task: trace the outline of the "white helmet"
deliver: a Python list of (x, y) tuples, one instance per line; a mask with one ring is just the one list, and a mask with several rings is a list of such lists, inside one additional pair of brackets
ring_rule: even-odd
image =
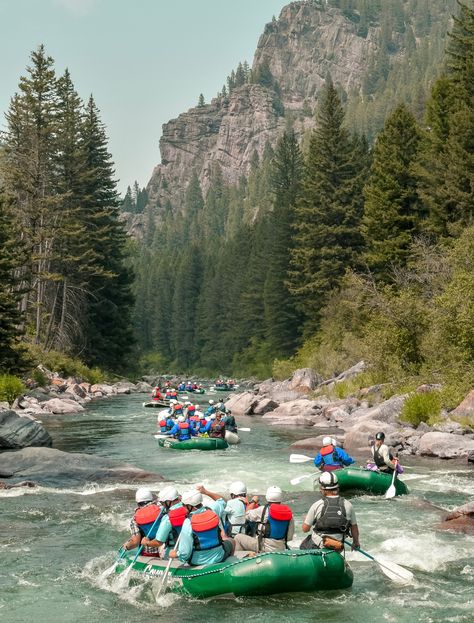
[(217, 419), (216, 418), (216, 414), (214, 413), (210, 415), (210, 419), (213, 420)]
[(229, 492), (232, 494), (237, 496), (242, 495), (246, 495), (247, 491), (246, 485), (241, 481), (236, 481), (232, 483), (231, 483), (229, 487)]
[(178, 422), (183, 422), (185, 421), (185, 417), (183, 415), (179, 415), (177, 419)]
[(211, 399), (208, 401), (210, 405), (213, 405), (214, 404), (214, 400), (212, 399)]
[(319, 482), (322, 489), (329, 490), (333, 490), (338, 488), (338, 478), (334, 472), (330, 471), (331, 472), (324, 472), (319, 478)]
[(331, 441), (333, 446), (336, 447), (337, 447), (337, 440), (334, 438), (332, 438)]
[(172, 501), (178, 498), (179, 494), (176, 488), (172, 486), (167, 486), (161, 491), (160, 492), (159, 497), (159, 501), (161, 502)]
[(176, 404), (177, 402), (177, 400), (175, 399), (170, 399), (170, 404)]
[(155, 497), (151, 490), (147, 488), (142, 487), (137, 489), (135, 497), (136, 502), (139, 503), (154, 501)]
[(185, 406), (190, 406), (193, 404), (189, 401), (187, 401), (183, 404), (185, 404)]
[(324, 446), (333, 444), (332, 443), (332, 441), (331, 437), (327, 436), (325, 436), (322, 441), (322, 445)]
[(183, 493), (182, 498), (182, 502), (184, 505), (197, 506), (202, 503), (202, 495), (199, 491), (195, 490), (191, 490)]
[(267, 502), (272, 502), (277, 503), (281, 502), (283, 497), (283, 493), (280, 487), (276, 486), (271, 486), (267, 489), (266, 494), (266, 498)]

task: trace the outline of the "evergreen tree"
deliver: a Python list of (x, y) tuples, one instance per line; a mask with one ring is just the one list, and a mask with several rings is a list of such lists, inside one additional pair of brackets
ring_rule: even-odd
[(412, 242), (421, 231), (426, 212), (420, 202), (417, 192), (417, 178), (411, 170), (418, 155), (420, 140), (420, 134), (416, 121), (410, 112), (404, 105), (400, 105), (394, 111), (387, 121), (383, 131), (379, 135), (374, 148), (373, 161), (368, 182), (364, 190), (366, 200), (362, 228), (365, 237), (367, 248), (365, 259), (370, 270), (381, 280), (390, 282), (392, 269), (406, 264)]
[(6, 192), (17, 198), (17, 217), (21, 225), (21, 239), (26, 245), (28, 262), (22, 272), (25, 297), (22, 305), (26, 312), (27, 320), (34, 326), (35, 338), (39, 343), (43, 337), (45, 319), (48, 314), (48, 292), (53, 278), (50, 272), (50, 251), (54, 246), (53, 241), (58, 233), (54, 225), (58, 204), (54, 197), (55, 188), (54, 165), (57, 149), (57, 122), (58, 102), (53, 59), (45, 54), (44, 46), (40, 46), (31, 56), (31, 65), (27, 67), (27, 76), (21, 77), (19, 87), (20, 92), (13, 97), (7, 115), (7, 130), (4, 134), (4, 154), (3, 173)]
[(20, 254), (21, 248), (18, 243), (18, 233), (15, 226), (11, 206), (7, 205), (4, 195), (0, 191), (0, 247), (1, 251), (0, 258), (0, 372), (4, 374), (20, 372), (24, 369), (24, 356), (19, 343), (24, 331), (23, 315), (20, 311), (20, 305), (22, 294), (20, 290), (17, 275), (24, 259)]
[(289, 266), (292, 240), (293, 210), (300, 195), (303, 172), (303, 158), (294, 131), (286, 131), (278, 142), (273, 160), (271, 181), (274, 198), (273, 212), (268, 215), (268, 236), (271, 244), (264, 287), (265, 333), (271, 355), (275, 357), (289, 356), (295, 349), (300, 331), (301, 318), (295, 307), (295, 302), (290, 294), (286, 283)]
[(200, 93), (198, 100), (198, 107), (204, 107), (205, 105), (205, 101), (204, 97), (202, 93)]
[(128, 186), (122, 202), (121, 207), (122, 211), (131, 213), (135, 212), (135, 208), (134, 201), (132, 194), (131, 188), (132, 187)]
[(360, 221), (362, 213), (362, 188), (367, 159), (360, 142), (351, 138), (344, 126), (344, 114), (338, 94), (331, 81), (326, 84), (316, 116), (317, 125), (311, 136), (302, 193), (295, 210), (295, 228), (289, 277), (289, 289), (298, 299), (300, 308), (306, 314), (306, 328), (311, 331), (318, 326), (319, 312), (331, 290), (337, 286), (346, 269), (359, 265), (363, 242), (360, 232)]
[(112, 159), (107, 148), (107, 137), (92, 95), (87, 104), (83, 124), (81, 129), (84, 154), (87, 170), (87, 176), (85, 181), (83, 209), (87, 215), (87, 234), (95, 270), (88, 282), (87, 312), (83, 329), (83, 351), (86, 361), (93, 365), (101, 365), (113, 370), (125, 364), (134, 343), (131, 327), (131, 309), (133, 298), (131, 293), (132, 273), (126, 266), (126, 236), (118, 217), (118, 204)]

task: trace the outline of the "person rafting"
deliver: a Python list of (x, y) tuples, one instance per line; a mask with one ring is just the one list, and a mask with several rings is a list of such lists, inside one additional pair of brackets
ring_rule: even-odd
[(341, 552), (344, 548), (344, 537), (351, 535), (353, 540), (352, 550), (360, 547), (359, 534), (354, 508), (350, 502), (339, 496), (339, 487), (337, 475), (333, 472), (324, 472), (319, 478), (320, 491), (322, 495), (322, 499), (317, 500), (310, 508), (304, 520), (302, 527), (303, 532), (312, 532), (300, 543), (300, 549), (328, 548)]
[(353, 458), (348, 455), (342, 448), (337, 447), (335, 440), (328, 436), (323, 438), (323, 446), (315, 458), (314, 461), (315, 466), (322, 471), (331, 471), (341, 469), (346, 466), (350, 465), (355, 462)]
[(375, 464), (379, 471), (386, 473), (393, 474), (393, 470), (397, 470), (398, 463), (398, 459), (393, 456), (385, 442), (385, 436), (384, 432), (377, 432), (374, 443), (371, 447), (372, 457)]
[(220, 438), (225, 439), (225, 435), (226, 427), (225, 423), (222, 421), (222, 413), (218, 412), (211, 415), (211, 418), (209, 426), (206, 432), (208, 432), (210, 438)]
[(192, 436), (196, 436), (197, 434), (196, 430), (191, 426), (189, 422), (184, 415), (179, 415), (175, 424), (171, 430), (164, 434), (175, 437), (179, 441), (184, 441), (189, 440)]
[[(229, 485), (230, 499), (227, 501), (222, 513), (225, 533), (229, 536), (233, 537), (240, 533), (248, 534), (247, 529), (246, 511), (258, 507), (258, 498), (249, 503), (247, 497), (247, 486), (241, 481), (235, 481)], [(216, 501), (222, 499), (222, 496), (206, 489), (202, 486), (197, 488), (201, 493)]]
[(267, 489), (266, 496), (266, 504), (246, 511), (246, 520), (257, 523), (257, 536), (254, 537), (239, 533), (235, 537), (236, 547), (236, 551), (273, 552), (288, 549), (287, 542), (293, 538), (294, 532), (294, 522), (292, 510), (287, 505), (281, 504), (283, 497), (282, 490), (276, 486), (271, 486)]
[(158, 417), (157, 422), (160, 432), (161, 433), (167, 433), (173, 428), (175, 424), (175, 420), (172, 418), (170, 413), (165, 411), (165, 413), (161, 413)]
[[(181, 562), (193, 565), (208, 565), (221, 562), (233, 554), (235, 541), (225, 536), (219, 514), (214, 509), (215, 502), (203, 507), (202, 493), (196, 489), (183, 493), (182, 502), (189, 514), (182, 526), (179, 544), (177, 550), (170, 550), (169, 558), (178, 558)], [(222, 508), (221, 504), (218, 508)]]
[(214, 403), (214, 400), (212, 399), (208, 400), (209, 406), (207, 409), (205, 413), (206, 416), (209, 416), (215, 413), (217, 409)]
[(161, 391), (159, 386), (156, 386), (153, 390), (151, 396), (153, 401), (154, 400), (161, 400), (162, 398)]
[(160, 523), (155, 539), (150, 539), (146, 538), (142, 539), (142, 544), (151, 547), (159, 548), (160, 553), (160, 557), (165, 558), (168, 550), (175, 545), (177, 539), (188, 513), (181, 501), (181, 497), (174, 486), (166, 486), (159, 494), (159, 500), (164, 509), (165, 513)]
[[(150, 489), (141, 487), (136, 492), (135, 498), (137, 505), (132, 519), (130, 523), (130, 531), (132, 536), (121, 546), (126, 550), (130, 550), (138, 547), (142, 544), (142, 540), (146, 537), (154, 539), (164, 513), (163, 509), (160, 505), (156, 504), (156, 496), (152, 493)], [(159, 547), (153, 547), (143, 543), (142, 556), (159, 556), (160, 551)]]

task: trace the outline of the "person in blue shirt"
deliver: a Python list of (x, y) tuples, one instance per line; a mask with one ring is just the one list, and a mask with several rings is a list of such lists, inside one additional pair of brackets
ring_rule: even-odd
[(337, 446), (335, 441), (330, 437), (323, 437), (323, 446), (317, 456), (315, 457), (314, 462), (315, 466), (322, 471), (332, 471), (337, 470), (354, 463), (354, 459), (349, 456), (346, 452)]
[(156, 535), (154, 539), (142, 538), (142, 544), (154, 548), (159, 548), (160, 557), (165, 558), (168, 550), (175, 546), (188, 512), (181, 501), (181, 497), (174, 486), (167, 486), (159, 493), (159, 500), (165, 510), (165, 514), (160, 522)]
[(178, 558), (181, 562), (193, 565), (209, 565), (221, 562), (233, 554), (234, 548), (234, 541), (225, 536), (219, 511), (225, 504), (224, 500), (218, 500), (208, 506), (203, 506), (202, 493), (196, 489), (183, 493), (182, 502), (189, 512), (188, 518), (183, 523), (177, 548), (169, 553), (170, 558)]
[(216, 413), (216, 407), (214, 404), (214, 400), (210, 399), (209, 402), (209, 406), (205, 413), (206, 416), (209, 416), (215, 413)]
[(197, 432), (190, 424), (183, 415), (179, 415), (177, 419), (176, 423), (172, 429), (164, 434), (166, 435), (173, 436), (180, 441), (184, 441), (189, 440), (192, 436), (196, 436)]

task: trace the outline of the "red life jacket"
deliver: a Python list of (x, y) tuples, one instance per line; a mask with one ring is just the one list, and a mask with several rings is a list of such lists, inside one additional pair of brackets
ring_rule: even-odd
[(179, 508), (173, 509), (168, 512), (168, 515), (171, 526), (171, 532), (167, 540), (167, 546), (174, 546), (182, 528), (182, 526), (188, 514), (186, 507), (180, 506)]
[(209, 550), (219, 546), (222, 542), (219, 525), (219, 518), (217, 514), (210, 509), (206, 509), (204, 512), (191, 515), (191, 524), (193, 539), (193, 549), (199, 551)]
[(151, 529), (156, 519), (163, 514), (163, 508), (155, 504), (150, 504), (139, 508), (135, 511), (134, 518), (142, 533), (147, 537), (151, 539), (155, 538), (161, 519), (157, 521), (152, 530)]
[(321, 447), (320, 453), (323, 460), (323, 471), (330, 471), (342, 468), (342, 465), (337, 457), (336, 448), (331, 444)]
[(223, 437), (222, 432), (225, 427), (225, 423), (221, 421), (220, 422), (215, 420), (211, 425), (210, 430), (210, 437), (218, 438), (219, 437)]
[(183, 430), (184, 429), (189, 429), (189, 422), (185, 421), (186, 422), (179, 422), (178, 424), (179, 428)]
[(168, 428), (167, 427), (167, 423), (166, 419), (163, 419), (159, 421), (159, 424), (161, 432), (167, 432)]

